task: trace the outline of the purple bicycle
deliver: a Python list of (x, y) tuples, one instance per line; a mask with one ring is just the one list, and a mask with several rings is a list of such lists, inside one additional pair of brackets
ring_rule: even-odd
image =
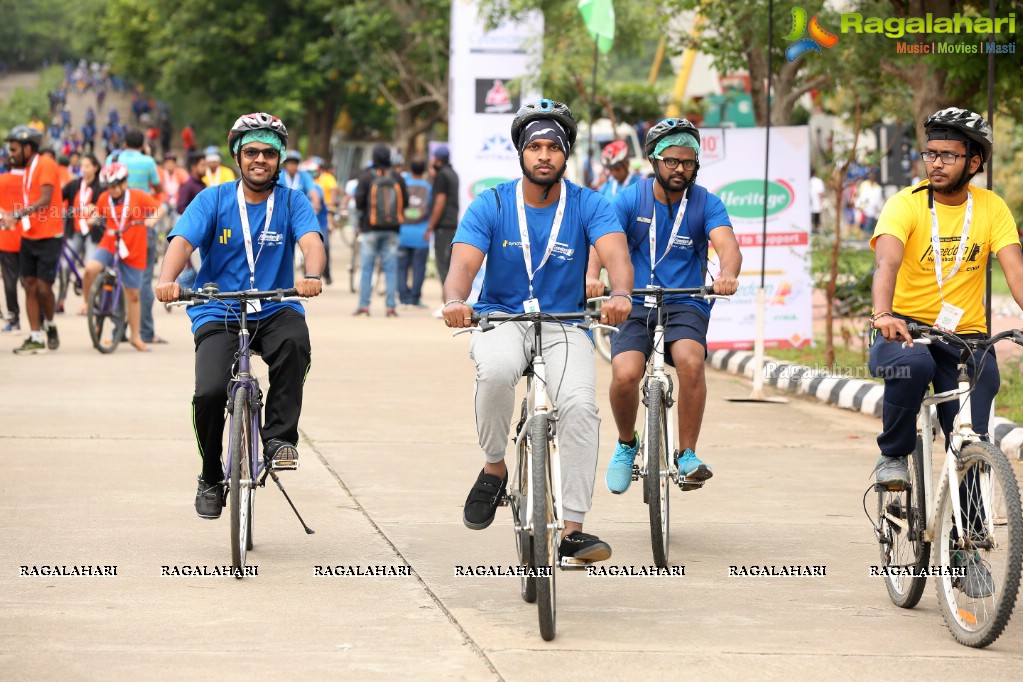
[(120, 232), (115, 232), (115, 242), (113, 264), (98, 275), (90, 287), (87, 300), (87, 322), (91, 340), (95, 349), (104, 354), (112, 353), (124, 338), (127, 327), (127, 303), (120, 274), (120, 253), (121, 237)]
[(305, 523), (286, 492), (274, 470), (260, 458), (263, 398), (258, 380), (252, 373), (250, 367), (250, 336), (247, 324), (247, 314), (251, 302), (265, 300), (279, 302), (292, 300), (304, 301), (293, 288), (270, 291), (242, 291), (220, 292), (216, 284), (208, 284), (198, 291), (183, 288), (178, 302), (168, 305), (207, 305), (214, 301), (239, 301), (239, 310), (227, 307), (227, 314), (237, 315), (239, 344), (235, 370), (229, 382), (228, 415), (229, 440), (224, 467), (224, 477), (230, 499), (232, 564), (237, 578), (244, 577), (247, 552), (253, 548), (253, 524), (255, 488), (264, 486), (267, 476), (271, 477), (288, 502), (307, 534), (315, 533)]

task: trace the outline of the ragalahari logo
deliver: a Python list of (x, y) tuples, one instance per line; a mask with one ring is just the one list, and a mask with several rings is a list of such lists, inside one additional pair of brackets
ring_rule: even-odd
[[(819, 23), (817, 14), (807, 23), (807, 12), (802, 7), (793, 7), (791, 12), (792, 16), (792, 30), (783, 39), (792, 43), (785, 51), (788, 62), (793, 62), (808, 51), (814, 51), (821, 54), (821, 47), (832, 48), (838, 41), (838, 36), (824, 29)], [(808, 30), (810, 38), (803, 38), (804, 33)]]

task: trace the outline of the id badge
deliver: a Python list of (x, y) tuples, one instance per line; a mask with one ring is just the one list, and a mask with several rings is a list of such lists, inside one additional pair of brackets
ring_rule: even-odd
[(21, 216), (21, 223), (23, 231), (29, 231), (31, 228), (31, 224), (28, 216)]
[(125, 260), (129, 255), (129, 250), (125, 242), (121, 240), (118, 247), (118, 253), (121, 260)]
[(950, 333), (954, 333), (964, 313), (964, 309), (952, 305), (948, 303), (943, 303), (942, 308), (933, 326), (943, 331)]
[(541, 311), (538, 299), (534, 298), (530, 298), (523, 302), (523, 308), (525, 313), (537, 313), (541, 312)]
[(648, 308), (656, 308), (657, 300), (656, 296), (650, 295), (646, 295), (644, 298), (644, 306)]
[(90, 227), (88, 221), (83, 218), (79, 218), (78, 223), (79, 229), (82, 234), (88, 234), (90, 231)]
[[(248, 312), (253, 312), (257, 313), (261, 311), (262, 307), (261, 308), (262, 301), (258, 299), (247, 300), (247, 303)], [(254, 288), (250, 291), (256, 291)]]

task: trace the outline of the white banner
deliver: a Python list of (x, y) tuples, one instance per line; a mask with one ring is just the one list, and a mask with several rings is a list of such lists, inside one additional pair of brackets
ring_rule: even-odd
[[(767, 244), (764, 264), (766, 309), (765, 324), (765, 347), (800, 347), (812, 343), (812, 305), (813, 283), (810, 271), (809, 136), (807, 126), (772, 127), (767, 205)], [(766, 128), (709, 128), (701, 130), (701, 166), (697, 181), (722, 200), (728, 212), (743, 255), (743, 264), (738, 292), (728, 301), (719, 301), (714, 306), (708, 334), (709, 349), (752, 349), (755, 324), (755, 302), (761, 276)], [(716, 257), (711, 246), (709, 272), (718, 276)]]
[(540, 98), (527, 83), (523, 85), (522, 95), (513, 95), (510, 88), (512, 80), (537, 71), (541, 61), (543, 18), (540, 12), (532, 13), (521, 22), (506, 22), (491, 31), (486, 31), (474, 0), (453, 0), (452, 5), (449, 107), (449, 142), (452, 166), (459, 175), (460, 211), (464, 211), (477, 194), (498, 184), (521, 176), (517, 153), (510, 137), (511, 122), (521, 103)]

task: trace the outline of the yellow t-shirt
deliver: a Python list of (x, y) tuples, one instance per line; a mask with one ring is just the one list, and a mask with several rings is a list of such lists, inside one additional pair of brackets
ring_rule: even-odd
[(236, 177), (233, 171), (224, 165), (220, 165), (214, 173), (208, 169), (205, 174), (203, 180), (207, 187), (235, 181)]
[(335, 190), (339, 187), (334, 175), (324, 170), (315, 180), (317, 184), (323, 191), (326, 205), (331, 208), (334, 204)]
[[(932, 244), (932, 225), (926, 189), (913, 194), (914, 187), (909, 187), (890, 198), (882, 210), (870, 245), (874, 248), (879, 235), (892, 234), (904, 244), (904, 254), (897, 278), (893, 302), (893, 312), (927, 324), (934, 324), (942, 307), (942, 300), (936, 280)], [(970, 185), (973, 202), (972, 222), (958, 272), (942, 284), (944, 301), (965, 310), (956, 331), (960, 333), (987, 332), (983, 301), (986, 265), (990, 255), (1009, 245), (1020, 243), (1014, 220), (1005, 202), (991, 191)], [(938, 218), (943, 278), (953, 270), (961, 238), (967, 201), (956, 207), (934, 202)], [(916, 187), (926, 185), (926, 180)]]

